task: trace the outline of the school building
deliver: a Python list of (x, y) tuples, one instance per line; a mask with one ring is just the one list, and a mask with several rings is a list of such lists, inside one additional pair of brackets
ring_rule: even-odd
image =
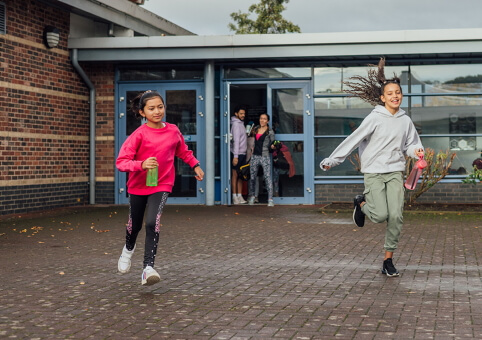
[(265, 35), (198, 36), (138, 6), (136, 0), (0, 0), (0, 138), (0, 215), (19, 214), (59, 207), (93, 204), (127, 204), (126, 174), (116, 170), (115, 161), (119, 148), (130, 133), (141, 124), (129, 111), (129, 103), (141, 90), (158, 90), (167, 103), (167, 121), (176, 124), (199, 159), (206, 174), (204, 182), (196, 182), (190, 168), (181, 161), (176, 161), (176, 184), (168, 204), (230, 204), (229, 123), (233, 108), (239, 104), (248, 106), (246, 123), (255, 122), (260, 112), (268, 114), (277, 139), (289, 146), (296, 167), (295, 176), (281, 175), (279, 180), (280, 192), (274, 204), (319, 204), (333, 202), (348, 202), (363, 190), (363, 177), (349, 160), (327, 172), (320, 171), (318, 164), (372, 111), (369, 105), (343, 92), (343, 82), (352, 76), (367, 74), (367, 64), (376, 64), (382, 55), (387, 59), (386, 75), (395, 73), (401, 77), (404, 96), (402, 107), (411, 116), (426, 148), (456, 152), (456, 157), (447, 177), (419, 198), (416, 202), (461, 203), (482, 203), (482, 185), (463, 184), (462, 180), (472, 171), (472, 162), (482, 156), (482, 29), (431, 30)]

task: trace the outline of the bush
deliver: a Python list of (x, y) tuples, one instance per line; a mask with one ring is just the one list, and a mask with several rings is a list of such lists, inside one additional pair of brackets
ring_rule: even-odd
[[(456, 154), (448, 150), (440, 151), (436, 154), (432, 148), (426, 148), (424, 158), (427, 162), (427, 166), (423, 171), (421, 178), (414, 191), (406, 190), (406, 202), (409, 204), (413, 204), (415, 200), (441, 180), (448, 174)], [(408, 157), (406, 166), (405, 177), (407, 177), (416, 161), (415, 159)]]

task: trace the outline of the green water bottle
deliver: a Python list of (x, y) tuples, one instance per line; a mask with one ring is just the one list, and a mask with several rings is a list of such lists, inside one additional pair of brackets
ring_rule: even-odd
[(158, 184), (158, 168), (156, 167), (154, 168), (152, 168), (148, 169), (147, 173), (146, 182), (146, 186), (157, 186)]

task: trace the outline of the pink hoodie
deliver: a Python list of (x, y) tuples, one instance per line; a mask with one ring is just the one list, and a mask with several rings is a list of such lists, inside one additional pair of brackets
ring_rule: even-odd
[[(192, 167), (198, 163), (191, 150), (189, 150), (179, 129), (174, 124), (164, 123), (166, 127), (159, 129), (152, 128), (144, 124), (134, 131), (125, 141), (120, 150), (116, 163), (117, 168), (121, 171), (125, 172), (129, 172), (128, 176), (127, 189), (128, 193), (136, 195), (149, 195), (160, 191), (172, 192), (175, 178), (175, 172), (174, 161), (176, 156)], [(156, 157), (159, 164), (158, 173), (158, 186), (154, 187), (146, 186), (146, 180), (147, 170), (142, 169), (142, 162), (149, 157)]]

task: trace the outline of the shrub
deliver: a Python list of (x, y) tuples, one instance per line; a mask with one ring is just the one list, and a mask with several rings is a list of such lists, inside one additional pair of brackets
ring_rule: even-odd
[[(415, 190), (412, 191), (406, 190), (406, 202), (409, 204), (413, 204), (415, 200), (441, 180), (448, 174), (456, 154), (448, 150), (442, 151), (442, 150), (435, 154), (434, 150), (430, 148), (426, 148), (424, 158), (427, 162), (427, 166), (422, 173), (420, 181)], [(405, 177), (409, 174), (411, 169), (416, 161), (415, 159), (408, 157), (406, 166)]]

